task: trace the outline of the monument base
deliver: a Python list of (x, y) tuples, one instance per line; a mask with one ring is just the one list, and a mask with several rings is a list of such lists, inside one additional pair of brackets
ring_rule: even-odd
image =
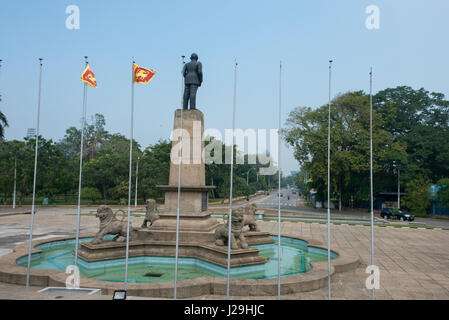
[[(228, 246), (215, 246), (215, 236), (214, 231), (205, 232), (191, 231), (179, 231), (179, 257), (183, 257), (196, 258), (223, 267), (227, 267), (227, 256)], [(137, 240), (134, 240), (129, 243), (129, 257), (153, 256), (166, 257), (175, 257), (176, 239), (176, 232), (164, 230), (157, 230), (141, 228), (137, 230)], [(89, 242), (82, 242), (79, 251), (79, 257), (86, 262), (90, 262), (106, 260), (121, 259), (125, 258), (126, 254), (126, 242), (103, 241), (101, 244), (93, 244)], [(251, 247), (247, 249), (237, 249), (231, 250), (231, 267), (237, 267), (261, 264), (266, 262), (264, 258), (259, 255), (259, 250)], [(249, 245), (267, 244), (275, 242), (266, 232), (245, 232), (245, 236)]]
[[(191, 258), (195, 258), (223, 267), (227, 268), (227, 246), (220, 247), (213, 244), (207, 244), (179, 243), (179, 257)], [(81, 247), (79, 251), (79, 258), (87, 262), (91, 262), (118, 259), (124, 259), (126, 252), (126, 243), (120, 242), (106, 241), (100, 244), (94, 245), (90, 243), (81, 243)], [(129, 246), (129, 257), (155, 256), (162, 257), (175, 257), (175, 246), (172, 242), (158, 241), (133, 241)], [(231, 267), (238, 267), (261, 264), (266, 262), (265, 258), (259, 255), (259, 250), (254, 248), (231, 250)]]
[[(190, 231), (207, 232), (215, 229), (219, 224), (217, 220), (211, 216), (211, 213), (203, 212), (204, 213), (188, 214), (180, 214), (179, 227), (179, 231)], [(151, 227), (152, 230), (157, 230), (176, 231), (177, 223), (177, 214), (172, 212), (167, 213), (159, 213), (159, 219), (155, 221)]]

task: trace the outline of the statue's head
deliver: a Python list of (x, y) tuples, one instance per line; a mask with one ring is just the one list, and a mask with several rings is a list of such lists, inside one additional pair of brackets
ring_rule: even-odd
[(153, 199), (147, 199), (146, 203), (146, 207), (147, 211), (155, 211), (156, 207), (156, 201)]
[(255, 215), (253, 214), (255, 213), (257, 209), (257, 205), (254, 203), (252, 203), (248, 205), (245, 208), (245, 214)]
[(233, 233), (240, 233), (243, 227), (244, 213), (244, 209), (242, 208), (237, 208), (232, 210), (231, 227)]
[(96, 217), (100, 219), (100, 221), (104, 221), (103, 220), (112, 218), (114, 215), (114, 214), (111, 208), (104, 205), (101, 205), (97, 210)]
[(198, 55), (196, 53), (192, 53), (190, 59), (193, 60), (197, 61), (198, 59)]

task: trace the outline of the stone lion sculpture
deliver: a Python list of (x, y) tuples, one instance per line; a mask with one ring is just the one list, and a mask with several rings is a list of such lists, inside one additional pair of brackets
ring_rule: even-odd
[[(231, 225), (231, 249), (247, 249), (248, 245), (243, 233), (244, 209), (239, 208), (232, 210)], [(223, 246), (228, 245), (228, 230), (229, 217), (228, 222), (218, 227), (215, 232), (215, 237), (216, 239), (215, 244), (219, 246)]]
[(254, 203), (250, 203), (252, 204), (247, 205), (244, 210), (244, 216), (243, 225), (249, 227), (249, 231), (260, 231), (256, 223), (256, 219), (255, 219), (254, 215), (257, 209), (257, 205)]
[(158, 218), (159, 220), (159, 216), (157, 212), (157, 204), (155, 200), (153, 199), (148, 199), (146, 202), (146, 213), (145, 218), (141, 227), (143, 228), (147, 228), (147, 223), (150, 222), (150, 227)]
[[(105, 235), (110, 234), (116, 235), (112, 240), (120, 242), (126, 241), (127, 231), (127, 225), (126, 221), (117, 219), (111, 208), (103, 205), (97, 209), (96, 217), (100, 219), (100, 229), (91, 242), (93, 244), (98, 244), (102, 242)], [(130, 240), (135, 239), (135, 232), (134, 228), (130, 225)]]

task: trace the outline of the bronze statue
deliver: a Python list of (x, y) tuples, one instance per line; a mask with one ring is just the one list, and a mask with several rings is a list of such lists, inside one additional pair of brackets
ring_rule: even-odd
[(183, 66), (182, 73), (184, 80), (185, 86), (183, 98), (183, 109), (187, 111), (189, 100), (190, 102), (190, 109), (196, 109), (196, 94), (197, 90), (201, 85), (203, 80), (202, 65), (198, 60), (198, 56), (196, 53), (192, 53), (190, 57), (191, 61)]

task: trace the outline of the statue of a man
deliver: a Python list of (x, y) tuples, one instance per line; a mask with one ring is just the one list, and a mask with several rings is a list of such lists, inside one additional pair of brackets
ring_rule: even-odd
[(196, 94), (197, 90), (201, 85), (203, 80), (202, 65), (198, 60), (198, 56), (196, 53), (192, 53), (190, 57), (191, 61), (183, 66), (182, 73), (184, 77), (185, 81), (185, 88), (183, 98), (183, 108), (185, 111), (188, 107), (188, 103), (190, 99), (190, 109), (196, 109)]

